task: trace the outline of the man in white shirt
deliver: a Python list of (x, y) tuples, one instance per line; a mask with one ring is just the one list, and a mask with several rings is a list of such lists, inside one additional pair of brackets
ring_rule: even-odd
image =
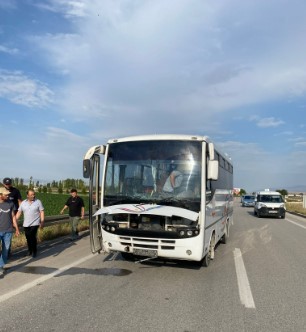
[(24, 214), (24, 220), (23, 225), (28, 246), (28, 254), (35, 258), (37, 254), (37, 232), (39, 227), (43, 228), (44, 224), (44, 208), (41, 201), (39, 199), (35, 198), (35, 194), (34, 190), (27, 190), (27, 199), (23, 201), (20, 205), (16, 217), (18, 221), (22, 213)]

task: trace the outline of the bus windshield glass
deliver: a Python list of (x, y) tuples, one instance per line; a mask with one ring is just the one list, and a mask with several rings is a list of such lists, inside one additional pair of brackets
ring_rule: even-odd
[(199, 211), (200, 207), (201, 189), (201, 176), (202, 142), (197, 141), (159, 140), (153, 141), (132, 141), (126, 142), (110, 143), (108, 151), (105, 177), (104, 196), (104, 206), (119, 204), (133, 204), (150, 203), (180, 207), (195, 211)]

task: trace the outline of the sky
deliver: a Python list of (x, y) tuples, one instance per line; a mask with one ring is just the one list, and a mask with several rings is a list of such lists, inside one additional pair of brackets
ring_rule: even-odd
[(306, 1), (299, 0), (77, 0), (0, 0), (0, 128), (2, 136), (0, 143), (0, 182), (3, 177), (23, 178), (26, 183), (31, 177), (42, 184), (69, 178), (82, 179), (82, 160), (89, 147), (106, 143), (108, 139), (141, 134), (181, 134), (209, 136), (213, 142), (231, 157), (234, 167), (234, 187), (251, 192), (268, 188), (306, 191)]

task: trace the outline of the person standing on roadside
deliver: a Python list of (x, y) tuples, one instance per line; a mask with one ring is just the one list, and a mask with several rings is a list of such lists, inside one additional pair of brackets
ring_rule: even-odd
[(12, 185), (12, 179), (7, 177), (3, 179), (3, 184), (5, 188), (9, 191), (9, 195), (8, 199), (13, 202), (14, 206), (14, 213), (17, 214), (18, 209), (22, 201), (22, 197), (20, 192), (19, 189), (18, 189)]
[(16, 219), (16, 216), (14, 212), (14, 208), (13, 204), (8, 200), (9, 192), (6, 188), (0, 188), (0, 239), (2, 243), (2, 250), (0, 258), (0, 277), (3, 277), (4, 273), (4, 266), (7, 262), (8, 254), (11, 244), (12, 237), (14, 228), (15, 228), (17, 237), (19, 235), (19, 231)]
[[(12, 179), (8, 177), (5, 177), (3, 180), (3, 184), (4, 186), (9, 192), (8, 200), (12, 202), (14, 205), (14, 212), (16, 216), (20, 203), (21, 205), (22, 199), (22, 197), (20, 192), (18, 188), (13, 187), (12, 183)], [(11, 256), (11, 245), (9, 251), (8, 255), (9, 259)]]
[(84, 214), (85, 210), (84, 203), (83, 199), (79, 196), (78, 197), (77, 190), (75, 189), (71, 189), (70, 194), (71, 192), (71, 197), (69, 197), (60, 213), (63, 214), (66, 208), (69, 208), (69, 216), (71, 227), (72, 232), (71, 237), (72, 241), (78, 238), (78, 231), (77, 227), (80, 219), (84, 219)]
[(16, 217), (18, 221), (23, 212), (24, 217), (23, 226), (24, 229), (28, 247), (28, 255), (32, 255), (33, 259), (37, 256), (37, 232), (39, 227), (43, 229), (45, 216), (44, 213), (44, 209), (43, 205), (41, 201), (35, 197), (35, 192), (31, 188), (27, 192), (27, 197), (20, 205)]

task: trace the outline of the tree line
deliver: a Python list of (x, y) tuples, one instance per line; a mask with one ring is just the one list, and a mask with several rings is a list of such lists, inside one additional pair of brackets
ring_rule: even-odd
[(76, 188), (81, 194), (87, 194), (88, 186), (84, 180), (80, 179), (72, 179), (68, 178), (64, 180), (60, 180), (58, 181), (54, 180), (45, 184), (40, 183), (37, 179), (36, 182), (31, 175), (28, 185), (26, 184), (24, 179), (18, 177), (12, 178), (13, 186), (21, 190), (26, 190), (33, 189), (40, 193), (57, 193), (61, 194), (70, 192), (71, 188)]

